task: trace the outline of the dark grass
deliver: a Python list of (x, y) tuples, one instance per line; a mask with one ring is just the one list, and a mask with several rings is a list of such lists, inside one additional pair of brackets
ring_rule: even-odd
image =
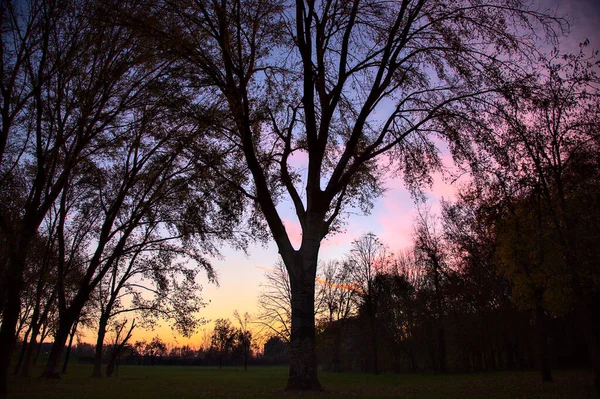
[(596, 398), (591, 383), (591, 373), (587, 371), (562, 371), (554, 373), (555, 383), (543, 384), (536, 372), (503, 372), (468, 374), (392, 374), (374, 375), (358, 373), (338, 373), (320, 372), (320, 379), (326, 391), (320, 393), (305, 393), (283, 392), (287, 375), (287, 367), (254, 367), (245, 372), (241, 369), (185, 366), (120, 366), (118, 378), (90, 378), (92, 366), (74, 365), (67, 374), (59, 380), (49, 380), (37, 378), (11, 378), (9, 398), (42, 398), (65, 399), (75, 398), (104, 399), (204, 398), (355, 398), (388, 398), (425, 399), (484, 398), (497, 399)]

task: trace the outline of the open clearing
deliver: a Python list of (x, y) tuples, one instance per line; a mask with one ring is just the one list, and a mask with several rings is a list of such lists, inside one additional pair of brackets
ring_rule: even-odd
[[(117, 378), (90, 378), (92, 367), (85, 365), (74, 365), (61, 380), (48, 380), (37, 378), (11, 378), (9, 397), (20, 398), (90, 399), (167, 398), (183, 399), (200, 398), (277, 398), (281, 397), (324, 398), (417, 398), (421, 399), (436, 398), (450, 399), (457, 398), (502, 398), (519, 399), (534, 398), (538, 399), (553, 398), (595, 398), (591, 383), (591, 373), (587, 371), (562, 371), (554, 373), (555, 383), (542, 384), (536, 372), (505, 372), (439, 375), (435, 374), (392, 374), (374, 375), (358, 373), (340, 373), (320, 372), (320, 379), (326, 391), (322, 393), (289, 393), (283, 391), (287, 374), (287, 367), (254, 367), (246, 371), (229, 367), (220, 370), (212, 367), (144, 366), (121, 366)], [(39, 371), (35, 369), (33, 375), (38, 375)]]

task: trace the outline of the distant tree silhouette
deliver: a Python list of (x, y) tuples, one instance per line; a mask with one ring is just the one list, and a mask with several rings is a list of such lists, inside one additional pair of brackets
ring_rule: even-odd
[(244, 369), (247, 370), (249, 361), (252, 355), (252, 333), (250, 330), (251, 319), (249, 313), (245, 313), (241, 316), (237, 310), (234, 313), (234, 317), (239, 326), (236, 330), (235, 335), (234, 351), (243, 359)]
[(264, 358), (277, 363), (282, 362), (287, 362), (289, 355), (289, 342), (283, 340), (278, 336), (276, 335), (271, 337), (264, 343), (263, 348), (263, 354)]
[(106, 376), (109, 377), (115, 372), (116, 367), (118, 367), (118, 362), (124, 351), (127, 346), (128, 342), (132, 335), (132, 333), (136, 326), (134, 318), (126, 331), (125, 329), (128, 323), (128, 320), (124, 320), (116, 323), (114, 327), (114, 339), (106, 370)]
[(291, 311), (291, 288), (288, 275), (285, 270), (285, 265), (281, 261), (276, 263), (274, 269), (263, 274), (267, 282), (261, 284), (261, 291), (258, 298), (258, 313), (256, 321), (269, 335), (275, 334), (285, 341), (289, 343), (290, 335)]
[(433, 303), (432, 310), (435, 316), (437, 326), (436, 365), (437, 370), (441, 372), (446, 372), (446, 343), (444, 322), (446, 303), (445, 286), (451, 272), (448, 267), (446, 260), (448, 254), (440, 227), (439, 220), (436, 216), (432, 215), (429, 209), (420, 207), (414, 229), (414, 249), (416, 264), (425, 269), (424, 275), (431, 287)]
[(235, 344), (236, 336), (236, 330), (232, 325), (230, 319), (217, 319), (211, 336), (211, 350), (215, 352), (218, 359), (219, 367), (221, 369), (224, 363), (230, 356)]
[(356, 285), (357, 297), (360, 298), (360, 309), (365, 316), (368, 322), (367, 336), (371, 345), (372, 366), (371, 370), (376, 374), (379, 373), (379, 341), (380, 329), (378, 323), (378, 313), (380, 312), (382, 292), (378, 289), (382, 287), (375, 284), (377, 277), (381, 274), (388, 272), (391, 264), (391, 259), (389, 251), (385, 245), (372, 233), (367, 233), (352, 242), (350, 252), (346, 260), (348, 264), (348, 269), (354, 284)]
[[(520, 324), (528, 318), (528, 314), (517, 309), (514, 299), (513, 287), (502, 268), (498, 251), (498, 231), (496, 227), (497, 220), (493, 207), (481, 200), (481, 196), (469, 186), (459, 192), (454, 202), (444, 201), (442, 205), (442, 216), (444, 235), (449, 254), (448, 261), (457, 274), (448, 289), (455, 302), (452, 307), (471, 321), (461, 327), (461, 337), (465, 343), (473, 342), (476, 337), (481, 337), (484, 344), (479, 347), (465, 345), (461, 355), (466, 368), (476, 370), (490, 368), (488, 358), (498, 358), (499, 367), (514, 368), (520, 363), (527, 344), (517, 351), (517, 346), (527, 341), (528, 330)], [(490, 354), (479, 361), (474, 361), (477, 351)], [(521, 337), (517, 341), (511, 336), (520, 330)], [(485, 327), (484, 333), (478, 331), (477, 324)], [(494, 325), (497, 319), (501, 325)]]
[(331, 260), (320, 264), (318, 269), (317, 292), (316, 296), (322, 304), (316, 306), (320, 310), (317, 317), (327, 322), (332, 322), (338, 320), (345, 319), (355, 314), (356, 308), (357, 285), (353, 279), (349, 262)]
[(340, 357), (341, 345), (341, 324), (336, 322), (347, 319), (356, 315), (357, 311), (358, 293), (356, 289), (358, 285), (353, 281), (349, 262), (332, 260), (325, 262), (321, 262), (318, 267), (317, 292), (317, 322), (319, 327), (321, 340), (325, 339), (325, 342), (320, 342), (320, 345), (328, 345), (331, 355), (331, 369), (334, 371), (340, 371), (340, 367), (341, 361)]
[(399, 372), (403, 358), (408, 358), (409, 370), (417, 370), (416, 356), (410, 342), (412, 329), (416, 323), (422, 322), (425, 320), (415, 320), (414, 314), (415, 306), (414, 302), (415, 290), (404, 274), (399, 273), (395, 270), (389, 270), (376, 276), (373, 282), (374, 290), (379, 293), (379, 306), (377, 314), (377, 324), (379, 339), (379, 346), (383, 348), (387, 358), (391, 360), (391, 367), (395, 372)]

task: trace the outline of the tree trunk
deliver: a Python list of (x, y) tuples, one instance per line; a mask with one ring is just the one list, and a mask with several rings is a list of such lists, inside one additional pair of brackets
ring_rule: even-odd
[(22, 366), (20, 372), (20, 376), (25, 377), (29, 377), (29, 371), (34, 350), (35, 352), (37, 345), (36, 339), (39, 333), (40, 326), (38, 322), (32, 327), (32, 331), (27, 348), (24, 357)]
[[(290, 368), (286, 390), (322, 390), (318, 379), (317, 372), (315, 326), (314, 307), (315, 279), (318, 248), (318, 242), (315, 250), (310, 252), (301, 250), (296, 253), (295, 261), (291, 268), (289, 268), (292, 302), (290, 353)], [(290, 262), (290, 258), (284, 260)]]
[(131, 337), (133, 329), (135, 328), (135, 320), (133, 320), (130, 328), (128, 332), (124, 338), (122, 342), (118, 343), (120, 332), (122, 329), (117, 332), (117, 337), (113, 349), (109, 358), (109, 362), (106, 369), (106, 376), (110, 378), (116, 369), (116, 376), (118, 376), (118, 371), (119, 361), (120, 355), (123, 349)]
[(333, 331), (332, 354), (332, 371), (337, 372), (341, 371), (341, 358), (340, 354), (341, 350), (341, 336), (342, 332), (340, 327), (336, 327)]
[(18, 361), (13, 372), (13, 375), (18, 375), (23, 363), (28, 346), (28, 342), (30, 334), (32, 331), (32, 326), (30, 325), (26, 332), (23, 339), (19, 356)]
[(440, 325), (438, 327), (438, 368), (441, 373), (445, 373), (447, 371), (446, 366), (446, 355), (445, 336), (445, 332), (443, 324), (442, 325), (443, 321), (440, 321)]
[[(36, 351), (36, 355), (33, 364), (35, 364), (41, 348), (41, 345), (37, 346), (37, 338), (40, 333), (40, 329), (47, 318), (51, 305), (55, 299), (56, 289), (54, 289), (41, 315), (34, 312), (34, 317), (32, 317), (32, 331), (26, 353), (20, 375), (23, 377), (28, 377), (34, 351)], [(42, 332), (42, 341), (46, 335)], [(38, 308), (35, 310), (39, 310), (39, 306)]]
[(8, 391), (8, 377), (11, 359), (16, 343), (16, 327), (18, 322), (21, 305), (20, 298), (21, 290), (23, 283), (23, 278), (22, 273), (24, 262), (18, 261), (9, 262), (9, 269), (6, 275), (6, 298), (5, 305), (2, 316), (2, 323), (0, 327), (0, 395), (7, 395)]
[(70, 333), (69, 342), (66, 351), (62, 369), (61, 370), (61, 374), (66, 374), (71, 353), (72, 345), (72, 343), (74, 335)]
[(373, 361), (372, 365), (373, 373), (377, 375), (379, 372), (378, 344), (377, 325), (376, 327), (375, 314), (369, 316), (371, 320), (371, 329), (370, 333), (371, 343), (372, 361)]
[(42, 374), (42, 377), (51, 378), (60, 378), (58, 371), (60, 360), (72, 326), (75, 321), (75, 317), (69, 317), (70, 312), (66, 312), (64, 316), (59, 318), (59, 324), (58, 329), (54, 337), (54, 342), (51, 349), (46, 365)]
[(31, 321), (31, 334), (29, 338), (29, 341), (26, 347), (20, 369), (20, 376), (25, 377), (29, 377), (29, 370), (33, 353), (36, 347), (36, 340), (39, 333), (40, 326), (39, 317), (35, 311)]
[(549, 350), (547, 332), (545, 321), (545, 317), (544, 310), (542, 306), (536, 306), (536, 318), (537, 330), (539, 342), (539, 348), (540, 370), (543, 383), (544, 382), (553, 382), (550, 366), (549, 357)]
[(102, 316), (99, 321), (99, 325), (96, 345), (95, 352), (94, 366), (93, 370), (92, 377), (102, 377), (101, 369), (102, 363), (103, 348), (103, 344), (106, 332), (107, 323), (108, 321), (107, 317)]
[(73, 340), (75, 334), (77, 329), (78, 322), (74, 322), (73, 327), (72, 326), (69, 338), (69, 342), (67, 347), (67, 351), (65, 355), (65, 359), (63, 365), (62, 371), (61, 372), (62, 374), (66, 374), (68, 363), (70, 358)]
[(440, 278), (440, 265), (437, 258), (432, 259), (433, 263), (434, 281), (436, 303), (437, 319), (437, 325), (438, 329), (437, 333), (438, 347), (437, 355), (438, 355), (436, 367), (439, 372), (446, 373), (446, 349), (445, 342), (444, 319), (444, 308), (443, 297)]
[(107, 377), (111, 377), (115, 371), (118, 359), (118, 356), (113, 352), (110, 357), (106, 369), (106, 375)]
[(42, 330), (40, 335), (40, 339), (36, 346), (36, 351), (32, 364), (36, 365), (38, 359), (41, 351), (42, 345), (49, 332), (48, 324), (47, 323), (43, 323)]

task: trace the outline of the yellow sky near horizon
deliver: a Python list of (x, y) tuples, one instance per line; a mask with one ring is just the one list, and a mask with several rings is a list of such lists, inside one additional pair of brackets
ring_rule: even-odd
[[(272, 242), (266, 245), (256, 244), (248, 247), (248, 255), (225, 246), (221, 250), (222, 259), (213, 259), (213, 264), (218, 280), (218, 285), (209, 283), (204, 273), (200, 272), (198, 278), (203, 287), (202, 296), (207, 305), (198, 315), (208, 321), (190, 337), (184, 337), (173, 331), (168, 322), (162, 322), (153, 330), (135, 329), (130, 342), (142, 340), (150, 341), (155, 336), (172, 346), (190, 345), (198, 348), (207, 333), (210, 337), (215, 319), (228, 318), (235, 324), (233, 313), (237, 310), (241, 314), (248, 313), (256, 315), (260, 286), (265, 280), (263, 275), (272, 271), (279, 258), (276, 246)], [(343, 232), (326, 238), (322, 244), (319, 259), (324, 261), (343, 258), (348, 251), (353, 240), (368, 232), (373, 232), (394, 251), (402, 249), (411, 244), (412, 222), (416, 214), (416, 209), (410, 195), (399, 179), (389, 179), (387, 194), (377, 200), (372, 214), (368, 215), (353, 214), (348, 217), (346, 227)], [(437, 204), (442, 195), (447, 198), (456, 189), (438, 175), (429, 193), (434, 211), (438, 210)], [(81, 333), (80, 342), (95, 344), (97, 332), (93, 329), (87, 329)], [(288, 223), (286, 227), (293, 242), (299, 242), (301, 231)], [(109, 332), (106, 342), (110, 342), (111, 337)]]

